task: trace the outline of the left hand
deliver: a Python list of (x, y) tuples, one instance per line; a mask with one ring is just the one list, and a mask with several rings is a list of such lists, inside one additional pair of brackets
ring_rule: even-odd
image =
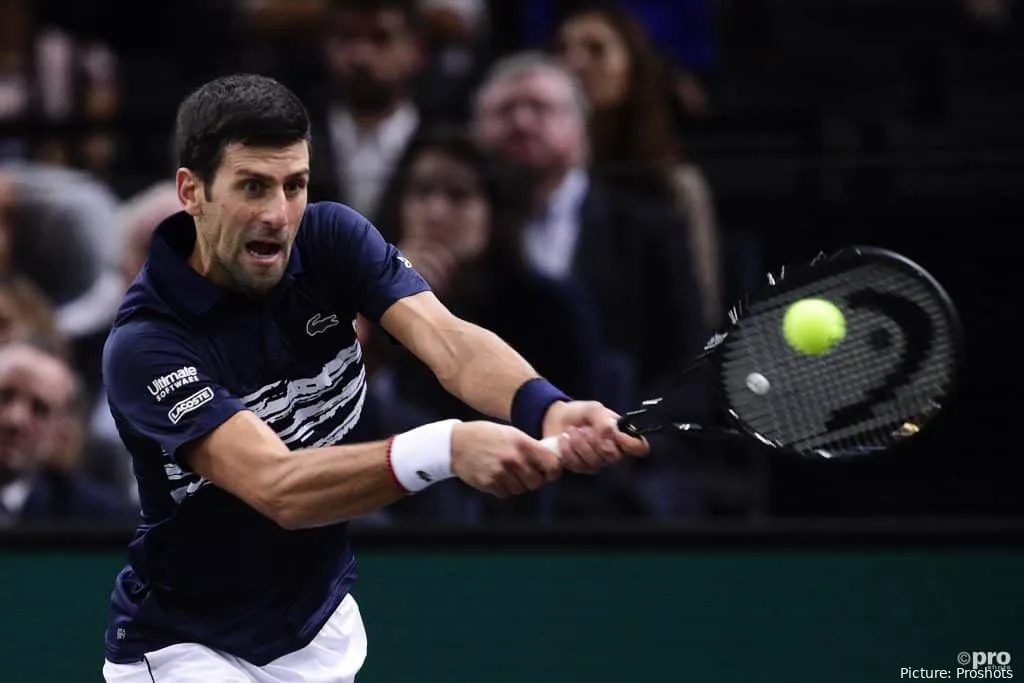
[(598, 402), (588, 401), (556, 402), (548, 409), (543, 422), (543, 433), (545, 437), (557, 436), (561, 461), (564, 468), (577, 473), (592, 474), (606, 466), (617, 462), (627, 455), (641, 457), (649, 454), (649, 445), (646, 440), (628, 435), (617, 428), (618, 415)]

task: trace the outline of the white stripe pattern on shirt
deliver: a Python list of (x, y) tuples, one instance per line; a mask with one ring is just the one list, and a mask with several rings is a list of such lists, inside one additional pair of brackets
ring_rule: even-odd
[[(360, 345), (356, 341), (325, 364), (315, 377), (282, 380), (269, 384), (242, 398), (246, 407), (268, 424), (289, 447), (305, 447), (327, 445), (337, 442), (355, 425), (361, 415), (366, 393), (366, 381)], [(311, 437), (317, 437), (307, 444)]]

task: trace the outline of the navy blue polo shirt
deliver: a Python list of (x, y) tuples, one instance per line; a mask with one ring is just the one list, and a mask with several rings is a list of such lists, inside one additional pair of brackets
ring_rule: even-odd
[(117, 664), (141, 660), (143, 654), (178, 642), (200, 643), (260, 665), (308, 645), (350, 589), (357, 574), (344, 523), (305, 530), (286, 530), (225, 491), (190, 471), (181, 447), (209, 433), (237, 412), (248, 409), (265, 421), (292, 450), (368, 440), (360, 418), (367, 392), (363, 362), (353, 326), (357, 312), (375, 322), (397, 299), (429, 289), (415, 270), (360, 214), (338, 203), (318, 203), (307, 206), (282, 283), (257, 300), (216, 287), (191, 269), (186, 260), (196, 242), (193, 218), (182, 212), (163, 222), (155, 233), (149, 259), (127, 293), (102, 354), (104, 379), (113, 418), (132, 459), (141, 499), (142, 520), (129, 547), (128, 564), (116, 578), (106, 636), (106, 657)]

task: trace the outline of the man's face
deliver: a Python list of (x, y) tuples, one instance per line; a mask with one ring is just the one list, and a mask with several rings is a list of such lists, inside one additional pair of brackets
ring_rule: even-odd
[(0, 348), (0, 481), (34, 469), (51, 452), (51, 438), (67, 408), (72, 389), (72, 377), (61, 361), (30, 348), (19, 346)]
[(480, 138), (484, 146), (497, 152), (511, 162), (537, 170), (559, 169), (568, 168), (582, 162), (585, 133), (583, 123), (573, 101), (572, 86), (563, 75), (552, 69), (538, 68), (516, 76), (504, 79), (490, 85), (481, 93), (478, 127)]
[(309, 170), (309, 150), (305, 140), (286, 147), (276, 148), (249, 147), (236, 143), (227, 145), (210, 187), (206, 187), (187, 168), (178, 171), (179, 194), (186, 211), (196, 218), (198, 247), (191, 260), (193, 267), (218, 285), (246, 293), (259, 294), (269, 291), (282, 279), (299, 226), (306, 207)]
[(327, 64), (332, 80), (345, 100), (355, 109), (365, 111), (376, 111), (391, 105), (403, 95), (406, 87), (421, 66), (421, 52), (420, 47), (403, 14), (396, 10), (360, 11), (347, 9), (338, 11), (334, 16), (331, 34), (325, 45)]

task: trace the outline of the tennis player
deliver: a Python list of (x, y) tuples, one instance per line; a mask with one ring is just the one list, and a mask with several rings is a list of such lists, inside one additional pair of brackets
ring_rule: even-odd
[[(356, 563), (346, 538), (346, 522), (452, 476), (496, 497), (516, 495), (553, 481), (563, 469), (590, 473), (627, 455), (645, 455), (648, 445), (615, 429), (615, 414), (597, 403), (573, 401), (545, 380), (497, 336), (455, 317), (439, 303), (412, 265), (356, 211), (331, 202), (307, 204), (310, 132), (307, 111), (294, 94), (273, 79), (239, 74), (206, 83), (183, 101), (177, 115), (177, 190), (183, 209), (157, 228), (148, 261), (127, 293), (104, 350), (104, 377), (113, 417), (131, 456), (140, 491), (142, 519), (112, 594), (103, 671), (107, 682), (238, 681), (351, 682), (364, 663), (368, 641), (352, 593)], [(357, 312), (376, 323), (430, 367), (447, 390), (481, 412), (511, 423), (441, 421), (380, 441), (368, 441), (360, 416), (366, 396), (365, 372), (353, 325)], [(539, 442), (558, 435), (560, 456)]]

